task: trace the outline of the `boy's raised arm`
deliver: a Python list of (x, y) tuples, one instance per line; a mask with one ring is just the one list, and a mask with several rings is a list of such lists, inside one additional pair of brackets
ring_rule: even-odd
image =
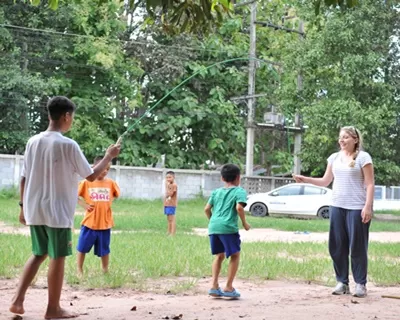
[(87, 181), (93, 182), (106, 168), (113, 158), (117, 157), (120, 151), (120, 145), (112, 145), (110, 146), (109, 146), (104, 157), (97, 165), (93, 167), (93, 173), (87, 177), (86, 178)]

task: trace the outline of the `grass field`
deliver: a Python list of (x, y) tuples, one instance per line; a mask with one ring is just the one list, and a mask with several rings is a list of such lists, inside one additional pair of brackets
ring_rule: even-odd
[[(198, 278), (210, 276), (212, 259), (207, 238), (191, 234), (192, 228), (206, 228), (207, 222), (203, 210), (206, 200), (197, 199), (189, 201), (181, 201), (178, 208), (177, 218), (178, 232), (175, 237), (166, 237), (166, 220), (162, 213), (162, 201), (117, 200), (114, 204), (116, 230), (123, 231), (112, 235), (110, 271), (107, 275), (101, 273), (100, 260), (89, 253), (85, 262), (86, 276), (82, 279), (78, 278), (75, 271), (76, 255), (67, 259), (66, 281), (70, 284), (88, 288), (113, 288), (126, 286), (145, 290), (149, 282), (160, 278), (171, 277), (180, 279), (170, 291), (181, 291), (195, 284)], [(240, 278), (259, 279), (289, 279), (304, 280), (327, 284), (335, 283), (331, 260), (325, 243), (260, 243), (243, 243), (241, 264), (238, 274)], [(393, 285), (400, 284), (400, 274), (399, 244), (385, 244), (371, 243), (369, 253), (370, 257), (369, 272), (370, 281), (383, 285)], [(13, 278), (18, 276), (31, 251), (29, 236), (0, 234), (0, 278)], [(327, 232), (329, 221), (319, 219), (301, 220), (282, 218), (256, 218), (249, 216), (248, 220), (253, 228), (272, 228), (280, 230), (296, 231)], [(0, 221), (17, 225), (18, 209), (17, 201), (9, 195), (0, 194)], [(373, 221), (370, 231), (393, 231), (400, 232), (400, 223)], [(75, 227), (79, 228), (82, 215), (75, 216)], [(221, 273), (226, 276), (226, 262)], [(40, 272), (44, 274), (47, 267), (43, 267)], [(78, 237), (74, 234), (74, 245)]]
[[(165, 227), (165, 220), (163, 216), (163, 207), (161, 201), (128, 200), (122, 199), (114, 201), (113, 208), (115, 222), (115, 226), (114, 230), (131, 231), (145, 230), (152, 231), (162, 231)], [(286, 231), (295, 231), (326, 232), (329, 228), (329, 221), (320, 219), (291, 219), (279, 217), (265, 217), (263, 218), (248, 216), (248, 221), (253, 228), (271, 228)], [(196, 199), (188, 201), (180, 201), (178, 210), (179, 230), (189, 232), (194, 228), (207, 228), (207, 222), (203, 210), (206, 203), (206, 199)], [(19, 225), (18, 219), (19, 208), (17, 204), (18, 199), (0, 198), (0, 220), (11, 225)], [(386, 231), (400, 232), (400, 224), (392, 221), (375, 221), (371, 225), (371, 231), (375, 232)], [(75, 228), (79, 229), (82, 215), (75, 215)], [(400, 215), (400, 211), (386, 211), (382, 212), (377, 212), (374, 214), (388, 213)], [(82, 209), (78, 208), (78, 212), (83, 213)]]

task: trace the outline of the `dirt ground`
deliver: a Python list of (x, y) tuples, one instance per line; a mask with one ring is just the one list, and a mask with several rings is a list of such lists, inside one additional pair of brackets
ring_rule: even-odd
[[(400, 299), (384, 298), (383, 295), (400, 296), (400, 287), (377, 287), (368, 283), (368, 295), (364, 300), (350, 296), (332, 296), (329, 287), (302, 282), (286, 281), (250, 281), (236, 280), (235, 285), (242, 295), (240, 300), (215, 299), (207, 295), (210, 279), (200, 279), (195, 287), (184, 293), (176, 295), (168, 294), (168, 288), (181, 279), (163, 279), (153, 284), (155, 289), (144, 292), (127, 289), (83, 290), (65, 286), (62, 297), (62, 306), (81, 315), (78, 319), (105, 319), (127, 320), (132, 319), (179, 319), (186, 320), (271, 319), (294, 319), (298, 320), (319, 319), (329, 320), (346, 319), (364, 320), (369, 319), (400, 319)], [(288, 232), (269, 229), (255, 229), (248, 232), (242, 231), (241, 235), (244, 242), (262, 241), (285, 241), (290, 242), (299, 241), (320, 242), (327, 241), (327, 233)], [(29, 289), (25, 303), (26, 314), (21, 319), (28, 320), (43, 319), (47, 298), (45, 279), (40, 279), (37, 285)], [(15, 291), (17, 279), (0, 280), (0, 319), (16, 319), (8, 312), (9, 302)], [(400, 242), (400, 233), (392, 232), (370, 233), (370, 241), (391, 242)], [(0, 223), (0, 232), (27, 234), (28, 228), (15, 228)], [(206, 236), (205, 229), (194, 229), (193, 233)]]
[[(284, 242), (328, 242), (328, 232), (315, 232), (299, 231), (293, 232), (262, 228), (258, 228), (256, 229), (251, 229), (248, 231), (240, 230), (240, 234), (242, 242), (277, 242), (275, 241)], [(400, 232), (370, 232), (369, 236), (371, 242), (395, 243), (400, 242)], [(207, 229), (199, 228), (192, 229), (195, 234), (207, 236)]]
[[(236, 286), (241, 292), (242, 298), (238, 300), (215, 299), (207, 296), (208, 285), (209, 279), (201, 279), (193, 290), (184, 294), (174, 295), (166, 293), (160, 294), (122, 289), (108, 290), (93, 290), (89, 291), (77, 290), (67, 286), (63, 292), (62, 299), (62, 306), (80, 314), (79, 319), (114, 319), (118, 320), (139, 319), (225, 320), (236, 319), (294, 319), (298, 320), (319, 319), (329, 320), (346, 319), (364, 320), (369, 319), (400, 319), (400, 300), (387, 298), (382, 298), (382, 295), (399, 295), (400, 287), (376, 287), (372, 285), (368, 286), (369, 292), (368, 297), (361, 299), (350, 296), (332, 296), (328, 287), (313, 284), (277, 281), (268, 281), (261, 283), (257, 283), (249, 281), (236, 281)], [(26, 297), (25, 306), (26, 312), (22, 319), (29, 320), (42, 319), (46, 304), (47, 296), (47, 289), (42, 286), (30, 288)], [(8, 311), (9, 302), (15, 290), (16, 280), (0, 280), (0, 319), (14, 319)]]

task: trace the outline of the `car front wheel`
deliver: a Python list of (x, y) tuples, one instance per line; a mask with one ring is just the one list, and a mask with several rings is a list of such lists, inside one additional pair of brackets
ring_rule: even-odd
[(321, 207), (319, 210), (318, 209), (317, 216), (324, 219), (329, 219), (329, 207), (327, 206), (323, 206), (325, 207)]
[(250, 211), (252, 216), (261, 217), (269, 216), (268, 215), (268, 210), (267, 206), (264, 203), (258, 202), (256, 203), (255, 203), (251, 206)]

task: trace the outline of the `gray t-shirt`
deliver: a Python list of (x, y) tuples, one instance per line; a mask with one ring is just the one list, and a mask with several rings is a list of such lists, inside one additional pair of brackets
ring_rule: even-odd
[(355, 161), (355, 166), (350, 168), (349, 163), (345, 163), (342, 159), (340, 152), (334, 153), (327, 159), (328, 163), (332, 166), (332, 170), (334, 178), (332, 190), (333, 191), (332, 200), (332, 206), (348, 209), (357, 210), (363, 209), (366, 202), (366, 188), (364, 184), (364, 177), (362, 168), (368, 164), (372, 164), (371, 156), (366, 152), (360, 151)]

